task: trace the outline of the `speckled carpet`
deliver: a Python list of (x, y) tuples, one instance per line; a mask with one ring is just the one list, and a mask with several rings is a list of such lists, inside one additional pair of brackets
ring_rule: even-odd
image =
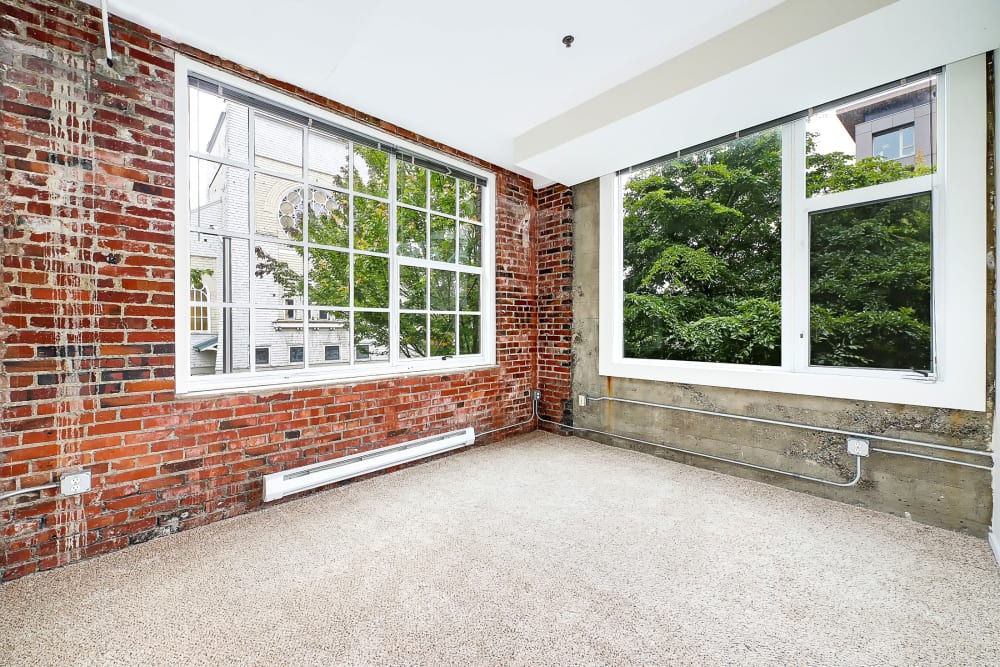
[(0, 586), (0, 665), (491, 665), (495, 664), (884, 665), (1000, 665), (1000, 573), (984, 541), (897, 518), (578, 439), (535, 433), (480, 448)]

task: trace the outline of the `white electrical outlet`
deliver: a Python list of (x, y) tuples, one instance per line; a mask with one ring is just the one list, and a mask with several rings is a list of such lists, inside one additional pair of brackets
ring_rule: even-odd
[(60, 480), (60, 490), (62, 495), (77, 495), (85, 492), (91, 490), (91, 475), (90, 471), (82, 471), (84, 472), (68, 473), (63, 475)]
[(846, 445), (848, 453), (854, 455), (867, 457), (869, 454), (869, 441), (865, 439), (853, 437), (848, 437)]
[(587, 397), (585, 394), (582, 394), (578, 395), (578, 405), (581, 407), (586, 407), (587, 405)]

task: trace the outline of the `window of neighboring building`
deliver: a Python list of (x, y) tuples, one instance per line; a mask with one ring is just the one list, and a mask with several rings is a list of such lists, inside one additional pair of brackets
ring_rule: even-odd
[[(188, 158), (181, 180), (189, 183), (187, 211), (177, 216), (198, 239), (199, 262), (209, 261), (222, 291), (208, 306), (219, 314), (219, 358), (214, 377), (178, 378), (182, 391), (292, 381), (280, 363), (256, 380), (258, 357), (247, 352), (266, 345), (276, 351), (272, 358), (297, 363), (294, 378), (318, 380), (484, 364), (493, 362), (492, 175), (456, 164), (451, 159), (351, 127), (350, 123), (217, 72), (192, 75), (179, 100), (187, 107)], [(345, 344), (359, 351), (344, 364), (328, 365), (327, 351)], [(293, 361), (291, 346), (313, 351)], [(203, 75), (226, 83), (208, 84)], [(180, 339), (197, 330), (192, 326)]]
[[(190, 329), (192, 333), (207, 333), (211, 332), (210, 323), (209, 295), (208, 288), (203, 284), (193, 284), (190, 291), (190, 298), (191, 302), (190, 313)], [(200, 275), (197, 280), (200, 282)]]
[(266, 347), (259, 347), (255, 349), (255, 363), (258, 365), (269, 365), (270, 361), (270, 349)]
[(324, 361), (340, 361), (340, 345), (326, 345), (324, 348)]
[(896, 159), (915, 155), (915, 132), (912, 124), (873, 135), (873, 141), (872, 154), (887, 159)]
[[(950, 65), (945, 73), (834, 104), (793, 121), (708, 145), (603, 179), (602, 199), (613, 201), (616, 226), (606, 232), (602, 247), (614, 247), (615, 256), (601, 266), (617, 294), (611, 311), (601, 302), (609, 322), (601, 348), (601, 374), (931, 405), (980, 406), (983, 392), (960, 375), (970, 368), (969, 380), (984, 379), (984, 348), (962, 344), (962, 338), (978, 331), (985, 272), (967, 271), (968, 258), (985, 250), (983, 219), (973, 214), (982, 201), (975, 179), (957, 181), (955, 173), (981, 174), (984, 148), (972, 139), (986, 116), (978, 85), (982, 82), (983, 58)], [(906, 118), (910, 125), (883, 128)], [(948, 114), (938, 114), (938, 104), (947, 105)]]
[(291, 346), (289, 349), (289, 359), (290, 363), (300, 363), (304, 361), (304, 348), (301, 346)]

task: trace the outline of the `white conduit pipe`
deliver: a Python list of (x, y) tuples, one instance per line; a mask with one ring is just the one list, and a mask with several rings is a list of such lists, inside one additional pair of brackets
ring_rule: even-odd
[(861, 456), (856, 456), (856, 468), (854, 476), (849, 482), (838, 482), (799, 474), (758, 465), (736, 460), (670, 446), (630, 437), (587, 428), (566, 425), (539, 416), (538, 421), (573, 430), (593, 433), (659, 448), (688, 455), (700, 457), (735, 465), (786, 476), (836, 487), (853, 487), (859, 482), (862, 472)]
[[(797, 423), (706, 410), (613, 397), (596, 397), (586, 396), (587, 403), (603, 401), (617, 402), (684, 412), (708, 415), (787, 427), (823, 432), (847, 436), (903, 444), (976, 456), (992, 457), (992, 452), (947, 446), (888, 436), (876, 435)], [(872, 451), (908, 456), (990, 470), (992, 467), (973, 464), (905, 452), (878, 449)]]
[(537, 411), (537, 400), (539, 399), (532, 397), (532, 416), (521, 422), (509, 425), (486, 431), (478, 432), (475, 435), (475, 439), (494, 433), (529, 424), (536, 420), (538, 418)]
[(102, 0), (101, 5), (103, 25), (103, 31), (106, 54), (106, 61), (109, 67), (113, 66), (112, 50), (110, 38), (109, 17), (107, 4), (107, 0)]
[(24, 494), (40, 491), (52, 488), (56, 488), (60, 487), (60, 483), (58, 482), (11, 491), (0, 494), (0, 500), (3, 500)]

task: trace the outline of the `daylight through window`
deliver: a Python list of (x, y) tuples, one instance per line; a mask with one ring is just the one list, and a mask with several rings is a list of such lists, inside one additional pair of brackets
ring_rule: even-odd
[[(783, 307), (796, 306), (782, 301), (783, 234), (797, 234), (808, 242), (808, 290), (787, 290), (808, 300), (797, 309), (808, 314), (809, 337), (801, 337), (811, 366), (912, 370), (927, 375), (933, 372), (932, 303), (932, 176), (935, 170), (937, 76), (843, 103), (782, 128), (775, 127), (646, 167), (621, 177), (623, 216), (623, 349), (625, 358), (676, 360), (781, 367)], [(791, 183), (783, 183), (790, 162), (798, 166)]]
[(247, 102), (247, 96), (230, 97), (192, 85), (187, 90), (189, 105), (189, 257), (191, 288), (190, 375), (274, 374), (285, 369), (355, 375), (361, 367), (386, 370), (427, 367), (453, 360), (485, 361), (483, 313), (487, 310), (484, 271), (490, 225), (484, 215), (489, 191), (484, 179), (470, 180), (437, 170), (429, 160), (413, 160), (377, 143), (328, 132)]

